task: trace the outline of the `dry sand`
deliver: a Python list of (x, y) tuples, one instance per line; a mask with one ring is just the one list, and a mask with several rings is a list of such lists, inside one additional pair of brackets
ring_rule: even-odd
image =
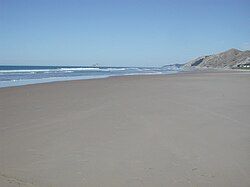
[(250, 186), (250, 73), (234, 73), (227, 72), (223, 73), (191, 73), (161, 76), (142, 76), (118, 77), (95, 80), (87, 80), (50, 83), (0, 89), (0, 187), (28, 186), (49, 187), (69, 187), (88, 186), (92, 187), (143, 186), (153, 187), (158, 186)]

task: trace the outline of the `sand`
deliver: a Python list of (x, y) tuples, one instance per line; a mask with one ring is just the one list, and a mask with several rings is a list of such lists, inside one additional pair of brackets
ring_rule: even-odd
[(69, 187), (88, 186), (92, 187), (143, 186), (149, 187), (158, 186), (238, 186), (250, 186), (250, 72), (218, 72), (216, 73), (184, 73), (173, 75), (132, 76), (92, 80), (70, 81), (32, 85), (0, 89), (0, 187), (26, 186), (51, 187)]

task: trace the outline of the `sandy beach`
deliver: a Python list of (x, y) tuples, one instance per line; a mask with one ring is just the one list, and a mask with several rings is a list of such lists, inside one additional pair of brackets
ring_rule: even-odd
[(119, 186), (130, 187), (144, 186), (148, 187), (183, 186), (205, 186), (246, 187), (250, 185), (250, 72), (223, 72), (207, 73), (184, 73), (169, 75), (129, 76), (90, 80), (69, 81), (31, 85), (0, 89), (0, 187), (78, 187), (82, 186), (99, 187), (115, 187)]

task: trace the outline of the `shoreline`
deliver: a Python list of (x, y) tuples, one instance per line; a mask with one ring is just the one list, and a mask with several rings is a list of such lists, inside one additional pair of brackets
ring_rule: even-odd
[[(90, 76), (84, 76), (66, 77), (55, 77), (40, 79), (28, 79), (12, 81), (2, 81), (2, 87), (0, 84), (0, 89), (2, 88), (17, 87), (21, 86), (30, 85), (40, 84), (47, 83), (62, 82), (66, 81), (83, 80), (102, 79), (108, 78), (111, 77), (115, 77), (132, 76), (151, 75), (162, 75), (175, 74), (180, 72), (174, 71), (170, 71), (167, 73), (154, 73), (136, 74), (112, 75), (108, 75)], [(12, 85), (10, 85), (10, 83), (15, 83)], [(1, 85), (1, 81), (0, 83)]]
[(62, 81), (14, 87), (0, 88), (0, 186), (14, 187), (20, 185), (25, 187), (40, 186), (38, 187), (52, 186), (59, 187), (80, 186), (175, 186), (250, 186), (250, 169), (249, 165), (250, 113), (250, 72), (183, 72), (182, 73), (163, 75), (140, 75), (111, 77), (100, 79)]
[(164, 76), (180, 74), (186, 74), (213, 73), (250, 73), (250, 71), (248, 70), (228, 69), (194, 69), (196, 70), (191, 70), (173, 71), (169, 71), (169, 73), (157, 73), (141, 74), (121, 75), (102, 76), (96, 77), (91, 76), (87, 77), (80, 77), (82, 76), (76, 77), (61, 77), (47, 78), (47, 80), (43, 79), (25, 80), (20, 80), (20, 82), (31, 82), (29, 83), (21, 83), (16, 85), (10, 86), (6, 86), (0, 87), (0, 91), (2, 89), (8, 88), (19, 87), (30, 85), (47, 84), (62, 82), (74, 81), (78, 81), (95, 80), (112, 78), (121, 77), (141, 76)]

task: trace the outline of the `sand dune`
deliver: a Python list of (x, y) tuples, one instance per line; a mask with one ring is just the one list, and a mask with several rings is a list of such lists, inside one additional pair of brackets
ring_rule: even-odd
[(84, 186), (102, 186), (106, 187), (117, 186), (211, 186), (250, 186), (250, 73), (236, 72), (216, 73), (186, 73), (173, 75), (117, 77), (95, 80), (71, 81), (32, 85), (0, 89), (0, 186), (6, 187), (23, 186), (55, 187)]

